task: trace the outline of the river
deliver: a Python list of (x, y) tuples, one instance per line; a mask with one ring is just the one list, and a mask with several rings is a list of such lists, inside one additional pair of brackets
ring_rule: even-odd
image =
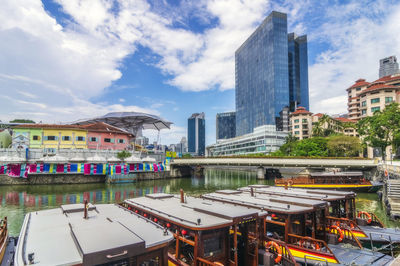
[[(111, 185), (103, 184), (57, 185), (43, 185), (27, 186), (23, 185), (15, 186), (0, 186), (0, 217), (8, 217), (10, 231), (10, 235), (18, 235), (25, 215), (26, 213), (34, 211), (53, 208), (63, 204), (83, 202), (83, 198), (88, 198), (93, 203), (109, 203), (120, 202), (127, 198), (138, 197), (150, 193), (162, 192), (169, 193), (178, 193), (181, 187), (187, 194), (196, 196), (209, 192), (221, 189), (234, 189), (252, 184), (266, 184), (273, 185), (273, 180), (256, 180), (256, 172), (246, 171), (226, 170), (206, 169), (204, 173), (204, 177), (196, 177), (176, 179), (168, 179), (148, 181), (143, 181), (132, 184), (125, 184)], [(390, 222), (376, 193), (359, 193), (357, 197), (356, 205), (358, 209), (374, 212), (387, 226), (394, 227), (398, 227), (400, 222)]]

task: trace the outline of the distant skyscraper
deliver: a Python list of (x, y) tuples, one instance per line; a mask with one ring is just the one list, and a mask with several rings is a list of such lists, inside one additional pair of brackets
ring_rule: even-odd
[(290, 107), (290, 111), (294, 112), (298, 105), (306, 108), (306, 110), (309, 110), (309, 102), (308, 79), (308, 63), (307, 40), (307, 35), (298, 36), (294, 33), (290, 33), (288, 36), (288, 45), (289, 79), (289, 89)]
[(194, 153), (201, 156), (205, 154), (205, 114), (203, 113), (194, 113), (188, 120), (188, 152), (190, 153)]
[(225, 113), (218, 113), (216, 116), (216, 139), (227, 139), (235, 137), (236, 133), (236, 113), (234, 112), (227, 112)]
[[(251, 133), (255, 127), (266, 125), (276, 125), (278, 129), (284, 129), (282, 115), (282, 111), (286, 106), (294, 110), (295, 102), (308, 106), (308, 97), (307, 40), (306, 36), (297, 37), (294, 34), (289, 36), (287, 32), (287, 16), (286, 14), (273, 11), (242, 45), (235, 53), (235, 77), (236, 99), (236, 136), (240, 136), (247, 133)], [(290, 82), (293, 87), (288, 87)]]
[(380, 78), (391, 75), (395, 74), (400, 73), (399, 68), (399, 63), (398, 65), (396, 56), (389, 56), (391, 57), (384, 58), (380, 60), (379, 77)]

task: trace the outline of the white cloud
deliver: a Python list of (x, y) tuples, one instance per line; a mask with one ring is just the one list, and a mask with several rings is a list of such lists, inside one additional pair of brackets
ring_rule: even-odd
[(326, 11), (326, 22), (312, 32), (312, 40), (316, 42), (325, 42), (330, 48), (320, 53), (317, 58), (315, 64), (310, 66), (309, 71), (311, 110), (317, 112), (343, 113), (347, 112), (347, 101), (345, 89), (352, 85), (359, 78), (366, 78), (369, 82), (378, 79), (379, 59), (392, 55), (400, 56), (400, 18), (400, 5), (391, 5), (387, 0), (368, 3), (354, 1), (348, 4), (328, 7)]
[(173, 124), (169, 130), (165, 129), (160, 131), (159, 136), (157, 131), (151, 130), (143, 130), (143, 135), (147, 137), (148, 137), (150, 142), (157, 141), (165, 145), (178, 143), (180, 142), (182, 137), (186, 137), (187, 136), (187, 132), (186, 128), (178, 126), (177, 126)]

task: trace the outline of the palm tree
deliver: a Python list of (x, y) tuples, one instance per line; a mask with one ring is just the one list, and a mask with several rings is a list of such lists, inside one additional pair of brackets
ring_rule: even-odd
[(313, 126), (312, 131), (313, 136), (319, 136), (317, 137), (323, 136), (324, 129), (323, 131), (322, 125), (320, 121), (316, 122)]

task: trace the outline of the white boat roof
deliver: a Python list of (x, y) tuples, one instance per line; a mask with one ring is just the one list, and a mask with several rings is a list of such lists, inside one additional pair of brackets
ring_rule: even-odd
[(247, 187), (242, 187), (237, 190), (242, 191), (250, 192), (252, 187), (255, 193), (260, 193), (272, 195), (292, 197), (329, 201), (341, 200), (349, 198), (356, 198), (356, 193), (349, 191), (341, 191), (329, 190), (313, 189), (297, 188), (289, 187), (286, 189), (282, 187), (263, 185), (250, 185)]
[[(169, 220), (173, 223), (179, 224), (184, 227), (188, 227), (200, 230), (205, 230), (211, 227), (226, 227), (236, 222), (236, 219), (246, 219), (250, 217), (254, 218), (258, 215), (266, 215), (266, 212), (262, 213), (255, 208), (250, 207), (234, 206), (230, 204), (226, 204), (205, 199), (186, 196), (185, 199), (185, 203), (180, 203), (180, 196), (176, 195), (161, 193), (157, 193), (153, 194), (149, 194), (144, 197), (134, 198), (125, 200), (125, 202), (150, 214), (155, 215), (163, 219)], [(198, 222), (200, 218), (200, 225)]]
[(318, 200), (296, 199), (292, 197), (270, 196), (262, 194), (256, 194), (253, 196), (247, 192), (243, 192), (236, 190), (221, 190), (213, 193), (205, 194), (202, 197), (206, 199), (213, 200), (223, 201), (228, 203), (258, 208), (267, 211), (277, 212), (291, 214), (312, 212), (316, 208), (324, 208), (327, 206), (327, 202)]
[[(149, 248), (163, 244), (167, 245), (173, 238), (171, 233), (165, 234), (164, 229), (158, 225), (117, 205), (111, 204), (89, 205), (88, 219), (83, 219), (83, 204), (74, 204), (70, 205), (63, 205), (59, 208), (28, 213), (25, 217), (15, 255), (15, 265), (29, 265), (29, 254), (33, 254), (35, 265), (71, 265), (78, 264), (87, 265), (102, 264), (146, 253)], [(126, 250), (127, 254), (110, 259), (107, 255), (123, 254)]]

